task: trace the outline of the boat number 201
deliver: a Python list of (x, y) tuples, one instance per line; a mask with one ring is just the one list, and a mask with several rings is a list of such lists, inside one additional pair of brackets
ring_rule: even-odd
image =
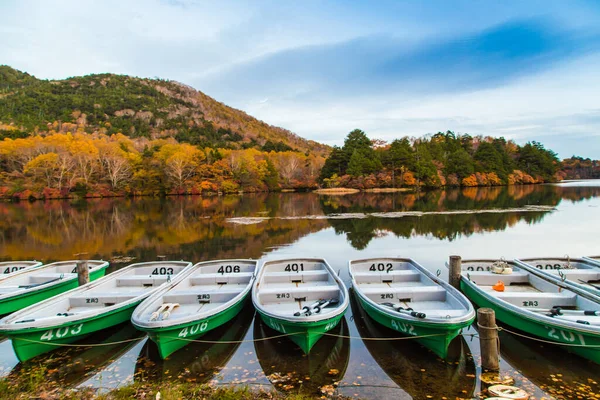
[(375, 271), (384, 272), (388, 273), (393, 270), (393, 265), (392, 263), (382, 264), (384, 263), (375, 264), (375, 263), (370, 266), (369, 271)]
[(547, 332), (549, 337), (556, 340), (561, 341), (565, 341), (570, 343), (574, 343), (578, 342), (582, 345), (585, 345), (585, 341), (583, 335), (569, 331), (565, 331), (551, 327), (546, 326)]
[(178, 335), (178, 337), (182, 337), (184, 338), (188, 336), (189, 335), (196, 335), (197, 333), (201, 333), (207, 330), (208, 326), (208, 324), (205, 320), (204, 322), (192, 326), (183, 328)]
[(79, 324), (75, 326), (69, 327), (68, 326), (49, 330), (44, 332), (40, 338), (40, 340), (45, 341), (50, 341), (56, 336), (57, 340), (68, 336), (77, 335), (82, 331), (83, 324)]

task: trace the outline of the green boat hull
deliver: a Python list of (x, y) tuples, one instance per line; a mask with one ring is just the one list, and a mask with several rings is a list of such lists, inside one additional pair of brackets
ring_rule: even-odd
[(465, 295), (480, 307), (484, 307), (493, 309), (497, 320), (509, 326), (519, 330), (530, 336), (538, 337), (544, 340), (553, 342), (557, 345), (565, 344), (562, 347), (571, 352), (594, 362), (600, 364), (600, 335), (572, 329), (562, 326), (555, 326), (532, 319), (525, 315), (500, 306), (491, 301), (481, 294), (475, 289), (461, 280), (461, 289)]
[[(59, 282), (46, 288), (34, 291), (30, 293), (25, 293), (4, 299), (0, 301), (0, 315), (9, 314), (45, 300), (67, 291), (78, 287), (78, 279), (74, 278)], [(95, 280), (104, 276), (107, 265), (103, 267), (91, 269), (89, 275), (91, 281)]]
[(311, 349), (320, 338), (326, 333), (337, 326), (340, 322), (344, 315), (345, 311), (328, 319), (314, 322), (293, 322), (286, 320), (273, 317), (263, 313), (259, 310), (258, 312), (267, 326), (283, 334), (287, 334), (289, 338), (303, 350), (305, 354), (309, 354)]
[(29, 360), (44, 353), (57, 349), (61, 345), (73, 343), (93, 333), (109, 327), (117, 325), (130, 320), (132, 314), (139, 301), (128, 306), (109, 313), (99, 315), (83, 320), (76, 321), (72, 323), (57, 325), (53, 327), (37, 328), (24, 329), (20, 331), (6, 331), (2, 333), (6, 335), (11, 339), (13, 348), (18, 359), (22, 362)]
[(221, 312), (204, 319), (196, 320), (188, 323), (166, 328), (148, 328), (136, 326), (137, 329), (147, 332), (150, 339), (156, 343), (161, 359), (165, 359), (173, 353), (191, 343), (191, 341), (199, 338), (208, 332), (228, 322), (236, 316), (241, 311), (248, 300), (248, 296)]
[(401, 317), (394, 317), (374, 307), (368, 302), (363, 299), (359, 294), (355, 292), (361, 306), (371, 318), (380, 324), (386, 327), (399, 332), (406, 336), (429, 336), (427, 337), (419, 338), (415, 340), (432, 351), (441, 358), (446, 359), (448, 356), (448, 349), (450, 342), (460, 334), (463, 328), (469, 327), (473, 323), (474, 318), (464, 322), (449, 324), (439, 324), (422, 321), (408, 321)]

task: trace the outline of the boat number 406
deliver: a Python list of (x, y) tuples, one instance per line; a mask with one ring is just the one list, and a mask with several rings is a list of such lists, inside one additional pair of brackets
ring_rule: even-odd
[(375, 264), (375, 263), (370, 266), (369, 271), (376, 271), (389, 273), (390, 272), (393, 270), (393, 265), (392, 263), (382, 264), (384, 263)]
[(69, 327), (68, 326), (49, 330), (44, 332), (44, 333), (39, 340), (46, 341), (51, 341), (55, 337), (58, 339), (60, 339), (68, 336), (77, 335), (81, 332), (83, 325), (84, 324), (80, 324), (75, 326)]
[(579, 342), (580, 344), (585, 345), (585, 341), (583, 335), (569, 331), (565, 331), (551, 327), (545, 326), (548, 331), (548, 336), (553, 339), (560, 341), (565, 341), (571, 343)]
[(188, 336), (189, 335), (194, 335), (200, 332), (200, 333), (206, 331), (208, 327), (208, 323), (206, 321), (199, 324), (194, 325), (190, 327), (186, 327), (181, 330), (178, 336), (178, 337), (182, 337), (184, 338)]
[(401, 322), (395, 320), (391, 320), (391, 324), (393, 328), (394, 329), (403, 333), (411, 335), (416, 335), (416, 333), (414, 330), (414, 326)]

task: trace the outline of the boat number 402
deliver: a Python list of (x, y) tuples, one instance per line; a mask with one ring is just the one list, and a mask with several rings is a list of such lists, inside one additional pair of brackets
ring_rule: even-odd
[(393, 328), (394, 329), (403, 333), (411, 335), (416, 335), (416, 333), (414, 330), (414, 326), (401, 322), (395, 320), (391, 320), (391, 324)]
[(384, 263), (375, 264), (375, 263), (370, 266), (369, 271), (376, 271), (389, 273), (390, 272), (393, 270), (393, 265), (392, 263), (382, 264)]
[(79, 324), (75, 326), (69, 327), (68, 326), (49, 330), (44, 332), (39, 340), (46, 341), (51, 341), (55, 337), (58, 339), (74, 335), (78, 335), (82, 330), (83, 324)]
[(571, 343), (575, 343), (577, 342), (585, 346), (585, 341), (583, 335), (569, 331), (565, 331), (551, 327), (546, 326), (547, 332), (549, 337), (556, 340), (561, 341), (565, 341)]
[(186, 327), (181, 330), (178, 336), (178, 337), (182, 337), (184, 338), (188, 336), (189, 335), (195, 335), (202, 332), (206, 331), (208, 327), (208, 322), (205, 321), (201, 323), (194, 325), (190, 327)]

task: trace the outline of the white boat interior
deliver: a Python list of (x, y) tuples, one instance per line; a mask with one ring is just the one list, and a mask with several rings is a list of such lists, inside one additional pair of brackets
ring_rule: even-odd
[(180, 280), (167, 289), (150, 297), (139, 306), (134, 313), (133, 318), (134, 323), (144, 326), (150, 325), (169, 326), (204, 318), (225, 308), (243, 293), (248, 293), (251, 287), (256, 268), (257, 262), (253, 260), (235, 259), (203, 262), (196, 264), (184, 279)]
[(575, 322), (579, 320), (586, 320), (592, 325), (600, 325), (600, 304), (591, 300), (572, 291), (561, 287), (545, 279), (519, 267), (514, 261), (501, 261), (500, 263), (506, 263), (510, 268), (511, 273), (495, 273), (493, 266), (499, 264), (494, 260), (462, 260), (462, 277), (468, 279), (484, 292), (519, 308), (542, 313), (556, 307), (566, 310), (588, 310), (599, 311), (598, 316), (589, 316), (582, 313), (574, 313), (570, 315), (561, 316), (561, 319)]
[[(31, 269), (25, 269), (14, 273), (0, 280), (0, 298), (7, 297), (19, 294), (29, 290), (34, 290), (58, 283), (62, 281), (77, 278), (77, 260), (58, 262)], [(107, 265), (107, 261), (91, 260), (87, 260), (88, 268), (91, 270)]]
[(527, 264), (530, 266), (559, 277), (563, 274), (566, 279), (577, 283), (595, 283), (600, 284), (600, 266), (587, 260), (580, 258), (529, 258), (516, 260)]
[(37, 261), (7, 261), (5, 262), (0, 262), (0, 279), (22, 270), (28, 268), (38, 267), (42, 265), (42, 263)]
[(394, 308), (411, 308), (415, 311), (425, 313), (427, 319), (446, 319), (459, 318), (474, 313), (466, 300), (461, 299), (449, 291), (448, 285), (443, 285), (422, 271), (423, 267), (418, 266), (413, 260), (401, 258), (378, 258), (350, 261), (350, 271), (355, 289), (385, 311), (394, 312), (392, 308), (383, 304), (393, 304)]
[(187, 267), (191, 267), (191, 263), (182, 261), (165, 261), (133, 264), (110, 274), (100, 279), (70, 291), (64, 293), (36, 305), (15, 313), (4, 319), (2, 323), (23, 325), (25, 323), (32, 323), (46, 321), (56, 323), (56, 319), (64, 319), (68, 317), (75, 318), (101, 313), (106, 308), (121, 305), (131, 300), (140, 301), (162, 285), (173, 279)]
[[(340, 312), (340, 307), (347, 307), (347, 291), (340, 280), (324, 259), (289, 259), (285, 260), (266, 261), (262, 266), (254, 297), (256, 305), (267, 313), (287, 319), (292, 319), (296, 317), (308, 318), (314, 320), (326, 319)], [(303, 310), (311, 311), (307, 316)], [(300, 312), (302, 315), (293, 315)]]

